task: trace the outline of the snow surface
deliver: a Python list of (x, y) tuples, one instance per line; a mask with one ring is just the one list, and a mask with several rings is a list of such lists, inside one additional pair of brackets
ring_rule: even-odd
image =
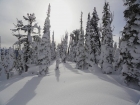
[[(140, 98), (140, 91), (135, 90), (129, 88), (122, 85), (113, 78), (113, 76), (102, 74), (101, 70), (97, 67), (94, 67), (93, 71), (88, 70), (84, 70), (82, 71), (77, 69), (73, 69), (75, 68), (75, 63), (70, 62), (64, 63), (66, 64), (62, 63), (59, 65), (59, 70), (55, 70), (55, 62), (53, 62), (49, 68), (49, 73), (45, 76), (39, 76), (26, 73), (25, 72), (22, 76), (18, 76), (11, 79), (0, 82), (0, 105), (136, 105), (138, 102)], [(38, 67), (36, 67), (30, 68), (31, 71), (37, 69), (38, 69)]]

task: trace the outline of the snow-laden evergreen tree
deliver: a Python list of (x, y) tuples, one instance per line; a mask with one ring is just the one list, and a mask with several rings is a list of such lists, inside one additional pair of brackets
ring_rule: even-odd
[(113, 56), (115, 54), (117, 47), (117, 43), (115, 41), (113, 48)]
[(113, 66), (115, 71), (117, 71), (119, 67), (119, 62), (120, 50), (119, 48), (116, 48), (114, 55), (114, 59)]
[(4, 55), (3, 66), (7, 76), (7, 80), (8, 78), (9, 80), (10, 72), (8, 68), (9, 64), (9, 54), (8, 49), (3, 50), (6, 51), (4, 53), (5, 57)]
[(49, 3), (48, 10), (48, 12), (47, 17), (44, 24), (44, 29), (43, 33), (46, 34), (47, 34), (48, 38), (48, 48), (49, 46), (48, 50), (49, 54), (48, 52), (49, 56), (48, 54), (49, 58), (49, 65), (51, 62), (51, 47), (50, 34), (50, 30), (51, 24), (50, 26), (50, 21), (49, 16), (50, 18), (50, 13), (51, 9), (50, 11), (51, 7)]
[(3, 67), (3, 63), (5, 55), (5, 49), (3, 49), (5, 48), (1, 49), (1, 64)]
[(59, 44), (60, 54), (60, 58), (62, 58), (63, 47), (62, 46), (63, 40), (61, 38), (61, 43)]
[(91, 26), (91, 35), (90, 33), (91, 37), (90, 35), (91, 39), (90, 38), (91, 42), (91, 54), (90, 52), (91, 56), (91, 60), (92, 64), (91, 66), (94, 64), (98, 64), (100, 56), (101, 49), (100, 38), (100, 34), (98, 24), (99, 18), (95, 7), (94, 6), (94, 10), (92, 14), (91, 23), (90, 22)]
[(59, 68), (60, 59), (60, 55), (59, 51), (60, 53), (59, 45), (57, 45), (56, 58), (56, 66), (55, 70), (58, 70)]
[(67, 60), (72, 61), (73, 61), (72, 56), (73, 56), (72, 52), (74, 51), (72, 51), (73, 49), (72, 45), (73, 47), (73, 41), (70, 33), (70, 38), (69, 42), (68, 53)]
[(84, 69), (85, 61), (85, 55), (84, 51), (85, 53), (84, 44), (84, 37), (82, 24), (83, 24), (82, 18), (83, 12), (81, 12), (81, 19), (80, 24), (81, 22), (80, 31), (80, 35), (77, 46), (77, 50), (75, 51), (77, 51), (76, 56), (76, 68), (79, 69)]
[(67, 54), (67, 50), (68, 38), (68, 33), (66, 31), (65, 36), (62, 42), (62, 56), (61, 54), (62, 62), (65, 63), (66, 63)]
[(70, 43), (69, 52), (69, 56), (70, 54), (69, 58), (72, 62), (76, 62), (76, 58), (77, 46), (80, 34), (80, 30), (78, 29), (74, 30), (73, 31), (70, 35), (70, 41), (69, 45)]
[(0, 80), (6, 80), (7, 79), (6, 72), (4, 66), (4, 58), (5, 56), (4, 51), (5, 53), (4, 49), (5, 48), (1, 49), (1, 60), (0, 64), (1, 68), (0, 66), (1, 69), (0, 74)]
[(52, 37), (51, 50), (51, 56), (52, 58), (50, 59), (54, 60), (56, 57), (56, 50), (55, 52), (56, 48), (56, 45), (54, 41), (54, 31)]
[(134, 80), (138, 82), (139, 82), (139, 86), (140, 84), (140, 0), (125, 0), (124, 6), (125, 5), (127, 7), (125, 11), (124, 12), (124, 16), (127, 22), (122, 32), (122, 35), (120, 49), (120, 53), (122, 57), (122, 74), (125, 78), (125, 82), (130, 82), (128, 81)]
[(7, 77), (8, 80), (11, 75), (12, 75), (11, 72), (13, 70), (14, 66), (14, 50), (10, 47), (9, 46), (8, 53), (8, 58), (7, 56), (8, 64), (7, 71), (9, 72), (7, 72), (9, 75)]
[(31, 45), (32, 47), (32, 53), (31, 58), (32, 62), (30, 62), (34, 65), (38, 65), (38, 57), (39, 49), (39, 45), (41, 41), (41, 38), (38, 36), (33, 36), (33, 40), (34, 39)]
[(70, 38), (68, 51), (69, 56), (68, 54), (68, 60), (72, 62), (74, 62), (75, 61), (76, 53), (75, 49), (76, 45), (74, 38), (74, 33), (72, 33), (70, 34)]
[(102, 30), (102, 36), (101, 51), (101, 59), (100, 64), (101, 62), (101, 68), (103, 72), (104, 73), (108, 73), (106, 74), (112, 73), (113, 67), (112, 62), (113, 64), (113, 45), (112, 32), (111, 25), (113, 18), (113, 16), (111, 12), (110, 11), (109, 3), (107, 2), (106, 1), (103, 9), (103, 10), (102, 25), (103, 23)]
[(6, 79), (6, 74), (4, 66), (4, 62), (5, 54), (5, 49), (3, 49), (5, 48), (1, 49), (1, 74), (2, 78), (0, 79)]
[[(38, 24), (36, 22), (33, 26), (33, 24), (36, 20), (35, 14), (34, 13), (32, 14), (27, 14), (26, 18), (24, 15), (23, 17), (27, 22), (28, 20), (28, 24), (27, 25), (23, 25), (23, 22), (22, 21), (17, 19), (17, 24), (15, 25), (15, 29), (12, 29), (13, 32), (18, 32), (18, 34), (14, 34), (14, 36), (16, 36), (19, 40), (14, 44), (18, 44), (19, 42), (19, 46), (21, 44), (24, 44), (23, 48), (24, 50), (23, 49), (24, 59), (24, 67), (23, 67), (25, 70), (26, 73), (28, 70), (28, 63), (32, 62), (31, 61), (31, 48), (32, 38), (31, 34), (39, 34), (40, 32), (40, 26), (36, 25)], [(20, 30), (22, 30), (26, 33), (27, 31), (27, 35), (20, 34)], [(34, 32), (35, 27), (37, 30), (38, 28), (38, 33)]]
[(5, 71), (7, 78), (8, 79), (9, 79), (9, 75), (8, 66), (9, 57), (8, 54), (7, 49), (4, 49), (3, 64), (4, 65), (2, 65)]
[(88, 67), (92, 65), (91, 62), (92, 64), (91, 60), (92, 56), (91, 55), (91, 23), (90, 14), (89, 12), (88, 16), (86, 29), (85, 42), (85, 65), (86, 67), (84, 68), (88, 69)]
[(120, 48), (121, 40), (120, 36), (119, 39), (118, 48)]
[(39, 75), (46, 75), (47, 71), (48, 73), (48, 68), (50, 64), (51, 60), (50, 57), (51, 55), (50, 50), (51, 52), (50, 45), (50, 18), (49, 20), (50, 14), (50, 5), (49, 3), (47, 17), (45, 21), (44, 29), (44, 33), (42, 39), (41, 43), (40, 41), (39, 50), (38, 56), (39, 68)]

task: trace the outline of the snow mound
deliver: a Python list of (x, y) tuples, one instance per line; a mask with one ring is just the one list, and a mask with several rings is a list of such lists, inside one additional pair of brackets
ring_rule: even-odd
[[(62, 62), (59, 67), (59, 70), (55, 70), (55, 61), (49, 68), (49, 72), (46, 76), (42, 76), (38, 77), (37, 75), (31, 75), (21, 76), (8, 80), (0, 82), (0, 105), (135, 105), (139, 105), (138, 100), (139, 102), (140, 96), (140, 91), (139, 91), (125, 87), (121, 85), (115, 79), (108, 75), (104, 74), (101, 73), (99, 68), (96, 67), (91, 70), (83, 70), (73, 69), (75, 68), (75, 64), (71, 62), (68, 62), (64, 64)], [(29, 71), (34, 70), (38, 68), (32, 68), (34, 69), (29, 69), (31, 70)]]

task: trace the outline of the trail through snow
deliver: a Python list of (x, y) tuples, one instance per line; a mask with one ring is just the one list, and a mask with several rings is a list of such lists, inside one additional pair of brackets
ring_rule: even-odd
[[(128, 88), (124, 86), (123, 86), (110, 76), (100, 73), (100, 72), (97, 67), (92, 71), (88, 70), (80, 71), (82, 70), (75, 69), (75, 64), (71, 62), (68, 62), (64, 64), (62, 63), (61, 62), (59, 70), (55, 70), (55, 62), (53, 62), (51, 66), (49, 68), (49, 73), (45, 76), (41, 76), (24, 74), (24, 75), (12, 78), (12, 79), (0, 82), (0, 105), (136, 105), (138, 102), (140, 98), (140, 91)], [(38, 67), (33, 67), (32, 70), (38, 69)]]

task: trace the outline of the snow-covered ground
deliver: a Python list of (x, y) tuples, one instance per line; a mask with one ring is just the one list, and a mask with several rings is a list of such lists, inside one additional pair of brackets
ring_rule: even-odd
[[(23, 74), (25, 75), (15, 77), (9, 80), (7, 80), (0, 82), (0, 105), (136, 105), (138, 102), (140, 98), (140, 91), (128, 88), (124, 86), (123, 86), (117, 81), (116, 80), (115, 76), (111, 75), (111, 76), (103, 74), (101, 72), (96, 66), (93, 71), (87, 70), (88, 71), (84, 70), (85, 71), (75, 69), (75, 64), (70, 62), (65, 63), (65, 64), (61, 63), (60, 66), (60, 70), (55, 70), (55, 62), (53, 62), (49, 69), (49, 73), (45, 76), (39, 77), (37, 75), (33, 75)], [(33, 67), (30, 69), (38, 69), (37, 67)]]

